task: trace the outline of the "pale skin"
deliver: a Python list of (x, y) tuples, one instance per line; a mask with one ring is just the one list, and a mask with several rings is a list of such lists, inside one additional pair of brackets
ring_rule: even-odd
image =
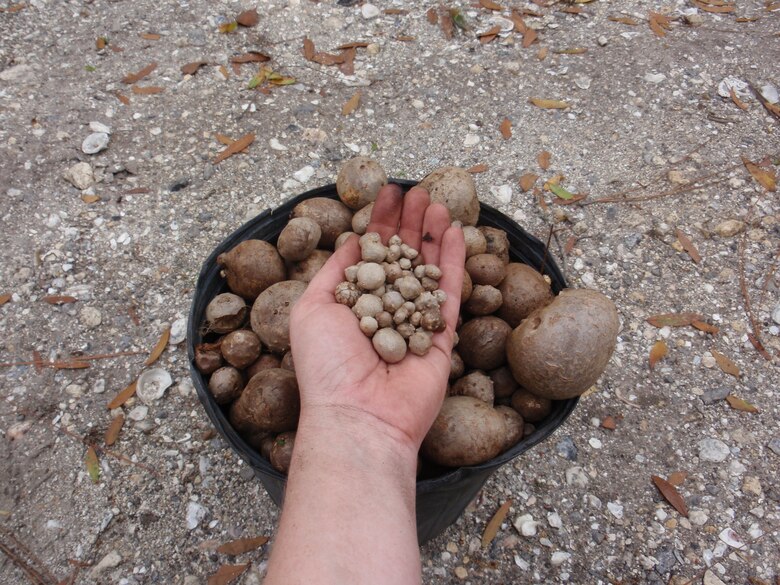
[(389, 185), (380, 190), (367, 231), (379, 232), (385, 242), (396, 233), (408, 244), (421, 251), (426, 263), (437, 264), (444, 272), (439, 285), (449, 296), (441, 311), (448, 327), (433, 337), (434, 346), (423, 358), (409, 353), (401, 362), (389, 366), (378, 357), (369, 339), (362, 334), (352, 310), (335, 302), (333, 291), (344, 278), (344, 269), (358, 261), (360, 254), (357, 237), (350, 238), (325, 264), (292, 310), (290, 328), (293, 355), (301, 396), (301, 412), (280, 524), (269, 563), (265, 585), (420, 583), (421, 571), (415, 521), (415, 487), (418, 450), (444, 399), (450, 368), (450, 356), (458, 314), (465, 255), (462, 229), (451, 227), (449, 214), (442, 204), (430, 204), (427, 191), (414, 187), (403, 197), (399, 186)]

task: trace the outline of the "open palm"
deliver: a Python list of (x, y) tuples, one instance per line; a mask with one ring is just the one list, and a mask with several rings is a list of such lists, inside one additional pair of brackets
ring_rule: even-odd
[(380, 190), (367, 231), (379, 232), (385, 244), (391, 235), (398, 234), (403, 241), (421, 252), (426, 263), (438, 264), (443, 274), (438, 286), (448, 294), (441, 311), (448, 327), (433, 337), (433, 348), (423, 357), (409, 353), (397, 364), (386, 364), (376, 353), (370, 340), (360, 330), (357, 319), (349, 308), (334, 301), (334, 289), (344, 278), (344, 269), (361, 260), (357, 237), (353, 237), (337, 250), (311, 282), (292, 310), (290, 329), (293, 356), (301, 394), (302, 416), (328, 416), (334, 412), (349, 418), (364, 419), (372, 425), (385, 426), (389, 432), (400, 433), (418, 448), (437, 414), (445, 394), (450, 368), (450, 356), (459, 309), (465, 251), (462, 230), (450, 227), (449, 213), (443, 205), (430, 203), (427, 192), (418, 188), (411, 189), (404, 198), (398, 185), (389, 185)]

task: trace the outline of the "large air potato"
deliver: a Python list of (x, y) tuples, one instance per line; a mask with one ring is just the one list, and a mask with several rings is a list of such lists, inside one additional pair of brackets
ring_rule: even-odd
[(273, 245), (263, 240), (251, 239), (241, 242), (228, 252), (218, 255), (216, 262), (223, 267), (222, 272), (227, 281), (228, 286), (232, 292), (246, 299), (253, 300), (269, 286), (285, 279), (286, 272), (283, 260)]
[(290, 262), (298, 262), (308, 258), (310, 254), (314, 251), (322, 235), (320, 226), (314, 219), (307, 217), (298, 217), (290, 219), (279, 235), (277, 242), (277, 248), (280, 255), (286, 260)]
[(338, 236), (344, 232), (351, 231), (352, 211), (340, 201), (324, 197), (315, 197), (300, 202), (296, 205), (291, 214), (291, 218), (306, 217), (313, 219), (320, 227), (322, 233), (317, 247), (324, 249), (333, 249)]
[(345, 205), (354, 210), (359, 210), (376, 200), (379, 191), (387, 182), (387, 176), (383, 168), (375, 161), (368, 157), (359, 156), (351, 159), (342, 165), (337, 178), (336, 185), (338, 196)]
[(456, 167), (442, 167), (433, 171), (422, 180), (418, 186), (428, 191), (432, 203), (441, 203), (449, 210), (451, 219), (461, 221), (464, 226), (476, 226), (479, 216), (480, 207), (473, 178), (470, 174), (463, 169)]
[(441, 409), (431, 428), (422, 443), (421, 450), (424, 457), (437, 464), (450, 467), (477, 465), (496, 457), (503, 449), (506, 437), (506, 426), (503, 414), (481, 400), (468, 396), (450, 396), (445, 399)]
[(497, 315), (503, 319), (512, 327), (516, 327), (529, 315), (535, 310), (545, 305), (552, 300), (553, 296), (550, 286), (540, 273), (528, 265), (520, 263), (511, 263), (506, 266), (506, 277), (497, 285), (502, 297), (502, 304)]
[(274, 353), (283, 354), (290, 349), (289, 322), (290, 313), (294, 304), (300, 297), (306, 289), (307, 283), (294, 280), (287, 280), (272, 285), (257, 297), (251, 310), (250, 321), (252, 329), (258, 336), (264, 345)]
[(306, 259), (288, 265), (288, 280), (295, 280), (307, 283), (310, 282), (332, 254), (332, 252), (325, 250), (314, 250)]
[(483, 370), (491, 370), (502, 366), (506, 360), (506, 340), (513, 329), (502, 320), (492, 316), (485, 316), (472, 319), (461, 326), (458, 332), (459, 338), (458, 351), (465, 364), (471, 368)]
[(242, 433), (253, 434), (263, 431), (282, 432), (293, 430), (297, 427), (300, 408), (300, 400), (297, 381), (294, 373), (280, 368), (263, 370), (251, 378), (238, 399), (234, 402), (230, 412), (231, 423)]
[[(619, 326), (618, 314), (614, 303), (600, 292), (584, 289), (565, 289), (549, 305), (535, 311), (511, 332), (506, 346), (507, 358), (514, 377), (521, 386), (538, 396), (555, 400), (563, 400), (579, 395), (593, 385), (604, 370), (614, 350)], [(462, 356), (468, 364), (463, 348), (459, 347)]]

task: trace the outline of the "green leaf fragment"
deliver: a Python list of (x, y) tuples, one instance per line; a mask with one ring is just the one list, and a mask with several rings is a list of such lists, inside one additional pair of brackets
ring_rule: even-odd
[(460, 9), (450, 9), (450, 15), (452, 20), (454, 24), (464, 31), (469, 30), (469, 26), (463, 13)]
[(574, 199), (575, 195), (568, 191), (564, 188), (558, 184), (553, 183), (548, 186), (551, 192), (561, 199), (568, 200)]
[(92, 482), (96, 484), (99, 482), (100, 476), (100, 467), (97, 455), (93, 447), (89, 447), (84, 460), (88, 474)]
[(371, 152), (375, 152), (379, 150), (378, 144), (376, 142), (372, 142), (371, 145)]
[(95, 66), (91, 65), (86, 65), (85, 68), (85, 70), (89, 72), (93, 72), (96, 71), (97, 68)]

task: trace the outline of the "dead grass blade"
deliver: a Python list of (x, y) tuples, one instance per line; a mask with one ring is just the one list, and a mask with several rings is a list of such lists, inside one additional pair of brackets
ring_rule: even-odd
[(482, 548), (486, 548), (492, 542), (506, 517), (512, 504), (512, 499), (510, 498), (503, 503), (488, 523), (483, 534), (481, 542)]
[(155, 70), (157, 66), (157, 62), (153, 62), (148, 65), (135, 73), (129, 74), (122, 79), (122, 82), (126, 84), (133, 84), (139, 81), (147, 76)]
[(167, 346), (168, 342), (170, 338), (170, 326), (163, 331), (163, 332), (160, 338), (147, 359), (144, 364), (146, 366), (150, 365), (157, 361), (164, 351)]

